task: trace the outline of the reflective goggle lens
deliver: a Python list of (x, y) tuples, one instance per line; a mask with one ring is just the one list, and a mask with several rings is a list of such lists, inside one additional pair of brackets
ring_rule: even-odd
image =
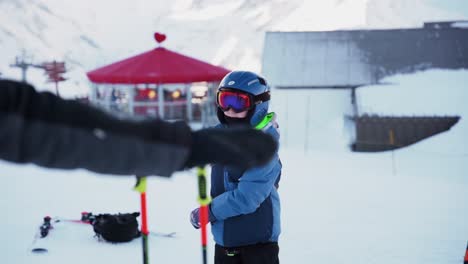
[(250, 109), (252, 105), (251, 98), (250, 96), (244, 93), (231, 91), (219, 91), (217, 97), (217, 101), (218, 105), (223, 111), (227, 111), (230, 108), (234, 110), (236, 112), (241, 112)]

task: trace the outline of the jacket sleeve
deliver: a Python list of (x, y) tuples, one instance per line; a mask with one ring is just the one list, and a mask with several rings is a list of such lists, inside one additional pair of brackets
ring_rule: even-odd
[(216, 220), (223, 220), (227, 218), (245, 214), (253, 213), (270, 194), (273, 188), (276, 188), (275, 183), (280, 171), (280, 164), (278, 161), (278, 156), (277, 155), (266, 165), (261, 167), (257, 167), (246, 171), (240, 179), (237, 188), (231, 191), (228, 191), (214, 198), (210, 206), (211, 213)]
[(188, 157), (191, 140), (191, 129), (184, 123), (170, 123), (159, 120), (143, 121), (135, 121), (119, 119), (108, 114), (101, 110), (75, 101), (62, 99), (50, 93), (45, 92), (37, 93), (31, 85), (12, 81), (0, 80), (0, 158), (9, 161), (19, 163), (33, 163), (37, 165), (51, 168), (68, 169), (82, 168), (99, 173), (129, 175), (151, 175), (170, 176), (174, 171), (182, 169)]

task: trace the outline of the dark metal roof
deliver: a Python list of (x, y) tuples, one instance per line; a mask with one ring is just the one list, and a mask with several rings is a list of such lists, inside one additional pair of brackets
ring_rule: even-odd
[(468, 27), (457, 27), (453, 25), (468, 25), (468, 21), (449, 21), (447, 22), (428, 22), (423, 28), (378, 30), (356, 30), (317, 32), (267, 32), (265, 43), (263, 63), (263, 73), (267, 78), (271, 79), (270, 83), (279, 87), (350, 87), (358, 85), (377, 84), (384, 77), (399, 73), (407, 73), (431, 68), (454, 69), (468, 69)]

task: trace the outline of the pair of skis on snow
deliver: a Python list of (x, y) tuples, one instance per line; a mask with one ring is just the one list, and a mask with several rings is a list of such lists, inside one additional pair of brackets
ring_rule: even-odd
[[(83, 211), (81, 219), (67, 219), (56, 217), (53, 218), (49, 216), (44, 217), (43, 222), (39, 227), (35, 235), (30, 247), (31, 248), (31, 252), (36, 253), (48, 253), (48, 248), (41, 243), (41, 246), (38, 245), (38, 242), (43, 240), (50, 236), (52, 231), (56, 228), (58, 223), (62, 223), (83, 224), (91, 225), (95, 217), (92, 213), (84, 212)], [(150, 231), (148, 235), (152, 236), (170, 238), (176, 237), (176, 232), (171, 232), (167, 233)]]

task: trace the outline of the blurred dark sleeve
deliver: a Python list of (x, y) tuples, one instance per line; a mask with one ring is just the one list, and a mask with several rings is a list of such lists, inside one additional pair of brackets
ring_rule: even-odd
[(12, 81), (0, 80), (0, 159), (18, 163), (33, 163), (44, 167), (64, 169), (84, 168), (97, 173), (131, 175), (151, 175), (170, 176), (174, 171), (182, 169), (187, 161), (191, 139), (191, 130), (185, 123), (171, 123), (159, 120), (143, 121), (138, 122), (118, 119), (96, 108), (75, 101), (62, 99), (48, 92), (36, 92), (32, 86)]

